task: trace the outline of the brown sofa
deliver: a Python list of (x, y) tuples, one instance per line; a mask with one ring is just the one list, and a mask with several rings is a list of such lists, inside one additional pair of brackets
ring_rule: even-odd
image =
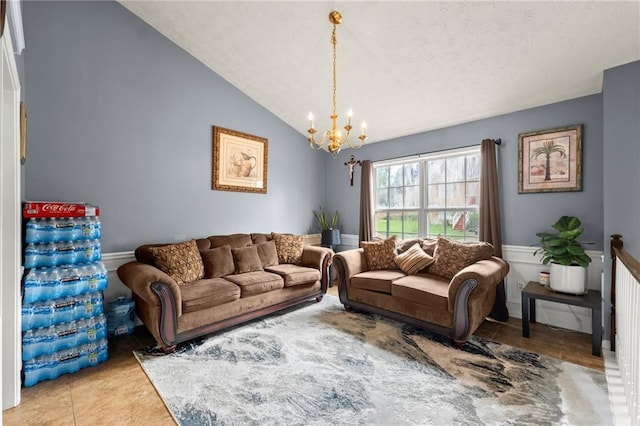
[[(302, 253), (295, 258), (282, 258), (282, 251), (290, 247), (284, 245), (276, 246), (279, 234), (235, 234), (208, 237), (178, 244), (148, 244), (138, 247), (135, 252), (136, 261), (125, 264), (118, 268), (118, 277), (132, 292), (138, 316), (152, 334), (163, 351), (172, 352), (176, 344), (313, 299), (320, 301), (326, 292), (328, 281), (328, 271), (332, 258), (332, 250), (314, 246), (298, 246)], [(177, 263), (174, 247), (184, 258)], [(299, 243), (302, 237), (291, 236)]]
[[(333, 259), (333, 264), (338, 273), (339, 297), (347, 310), (355, 309), (382, 315), (445, 335), (450, 336), (456, 344), (462, 345), (490, 313), (495, 301), (497, 284), (503, 280), (509, 270), (508, 264), (502, 259), (492, 256), (493, 247), (489, 255), (482, 256), (483, 260), (471, 260), (461, 269), (450, 278), (436, 275), (427, 267), (416, 273), (408, 274), (397, 268), (395, 264), (384, 270), (370, 270), (364, 250), (360, 248), (337, 253)], [(446, 258), (447, 252), (442, 248), (438, 254), (438, 245), (442, 244), (442, 239), (438, 239), (436, 244), (433, 240), (426, 244), (426, 240), (413, 240), (404, 246), (420, 244), (427, 253), (431, 249), (435, 260), (439, 262), (439, 267), (431, 266), (438, 273), (446, 276), (447, 263)], [(448, 247), (453, 244), (449, 240)]]

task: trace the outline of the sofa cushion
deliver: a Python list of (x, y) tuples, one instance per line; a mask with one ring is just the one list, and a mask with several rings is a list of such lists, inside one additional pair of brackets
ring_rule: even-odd
[(282, 234), (272, 233), (272, 238), (275, 243), (278, 256), (278, 262), (281, 264), (301, 264), (304, 241), (303, 237), (290, 234)]
[(153, 256), (151, 252), (151, 248), (167, 246), (171, 243), (159, 243), (157, 244), (145, 244), (140, 246), (136, 249), (134, 253), (136, 260), (140, 262), (145, 264), (154, 265), (154, 261)]
[(416, 244), (421, 244), (423, 240), (422, 238), (412, 238), (410, 239), (405, 240), (398, 242), (397, 243), (396, 248), (396, 252), (397, 254), (401, 254), (405, 252)]
[(391, 285), (391, 294), (395, 297), (424, 305), (428, 305), (444, 311), (448, 311), (448, 286), (449, 282), (441, 278), (427, 274), (420, 274), (407, 276), (394, 281)]
[(263, 271), (240, 274), (227, 276), (226, 279), (238, 285), (241, 289), (241, 297), (245, 297), (263, 293), (274, 290), (284, 288), (284, 280), (279, 275)]
[(258, 244), (264, 242), (271, 241), (272, 237), (270, 233), (269, 234), (257, 233), (252, 233), (250, 234), (253, 244)]
[(153, 257), (155, 265), (161, 270), (173, 278), (177, 284), (181, 285), (204, 278), (204, 265), (195, 240), (191, 240), (185, 242), (158, 247), (153, 247), (149, 249)]
[(182, 312), (187, 313), (216, 306), (226, 303), (234, 301), (239, 299), (241, 292), (240, 287), (222, 278), (207, 279), (198, 280), (182, 286), (180, 288), (182, 299)]
[(379, 271), (368, 271), (357, 274), (351, 277), (350, 284), (352, 287), (366, 290), (391, 294), (391, 286), (392, 282), (406, 276), (403, 272), (396, 270), (381, 270)]
[(233, 261), (235, 265), (235, 274), (241, 274), (250, 272), (263, 271), (262, 264), (258, 252), (256, 245), (251, 245), (251, 246), (239, 248), (230, 248), (233, 256)]
[(426, 238), (422, 240), (421, 244), (423, 251), (424, 251), (429, 255), (433, 257), (438, 240), (436, 239), (435, 239)]
[(418, 271), (423, 270), (433, 263), (434, 259), (426, 253), (423, 250), (420, 243), (416, 242), (411, 248), (399, 255), (395, 256), (395, 262), (400, 269), (407, 274), (410, 275), (416, 274)]
[(275, 273), (281, 276), (284, 280), (284, 287), (289, 287), (302, 284), (314, 283), (319, 280), (321, 276), (319, 270), (312, 268), (289, 264), (279, 264), (281, 265), (270, 266), (266, 268), (267, 271)]
[(398, 269), (394, 261), (396, 236), (392, 236), (391, 238), (381, 241), (377, 241), (361, 242), (361, 246), (362, 246), (369, 270), (377, 270)]
[(235, 272), (235, 266), (230, 245), (225, 245), (217, 248), (200, 251), (204, 266), (205, 274), (205, 278), (217, 278), (232, 274)]
[(214, 248), (219, 247), (225, 245), (229, 245), (233, 248), (237, 248), (249, 246), (252, 244), (251, 236), (248, 234), (233, 234), (229, 235), (225, 235), (209, 236), (208, 238), (211, 243), (211, 247)]
[(278, 256), (276, 246), (274, 241), (266, 241), (256, 244), (258, 253), (258, 255), (262, 263), (263, 268), (270, 266), (278, 265)]
[(207, 250), (211, 248), (211, 241), (206, 238), (200, 238), (195, 240), (199, 251)]
[(450, 279), (458, 272), (464, 268), (480, 260), (490, 259), (494, 252), (494, 247), (489, 243), (484, 242), (476, 243), (467, 243), (450, 240), (446, 238), (440, 237), (438, 241), (434, 254), (434, 263), (430, 266), (429, 273), (435, 275), (445, 278)]

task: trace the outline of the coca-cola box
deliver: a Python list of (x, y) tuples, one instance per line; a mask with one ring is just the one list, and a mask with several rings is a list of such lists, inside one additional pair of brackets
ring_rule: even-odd
[(28, 201), (24, 203), (23, 214), (24, 218), (36, 218), (59, 217), (74, 217), (99, 216), (99, 208), (85, 203), (74, 203), (43, 201)]

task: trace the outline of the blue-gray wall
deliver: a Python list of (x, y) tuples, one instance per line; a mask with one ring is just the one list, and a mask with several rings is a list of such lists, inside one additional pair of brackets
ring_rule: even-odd
[[(312, 210), (325, 199), (324, 167), (327, 154), (310, 151), (305, 138), (116, 2), (23, 2), (26, 45), (25, 74), (28, 85), (26, 100), (29, 114), (28, 145), (25, 185), (27, 199), (84, 201), (101, 206), (103, 228), (103, 252), (131, 250), (143, 242), (172, 241), (220, 233), (272, 231), (306, 233), (313, 221)], [(212, 124), (267, 138), (269, 142), (268, 191), (266, 195), (211, 190), (212, 144)]]
[(605, 236), (607, 243), (611, 234), (622, 234), (626, 249), (636, 258), (640, 258), (640, 60), (632, 63), (607, 70), (604, 74), (604, 168), (605, 172), (604, 179), (604, 210)]
[(604, 219), (605, 251), (605, 289), (604, 293), (605, 339), (610, 337), (610, 277), (611, 265), (609, 249), (610, 235), (615, 234), (622, 234), (625, 249), (637, 259), (640, 259), (640, 92), (640, 60), (629, 64), (606, 70), (604, 74), (603, 100), (604, 110)]
[[(455, 126), (369, 145), (357, 150), (344, 150), (336, 160), (329, 160), (327, 168), (327, 207), (331, 210), (338, 209), (343, 219), (343, 233), (358, 234), (359, 190), (361, 169), (357, 168), (353, 187), (346, 186), (347, 168), (344, 163), (352, 153), (358, 159), (375, 161), (478, 144), (485, 138), (502, 138), (502, 144), (498, 149), (500, 195), (502, 204), (503, 244), (528, 246), (538, 244), (536, 232), (553, 230), (550, 226), (562, 215), (578, 216), (583, 222), (585, 232), (580, 240), (593, 243), (587, 249), (603, 249), (603, 146), (602, 95), (598, 94)], [(583, 133), (583, 192), (518, 194), (518, 133), (568, 126), (580, 123), (584, 124)], [(375, 122), (368, 129), (369, 133), (375, 133)]]

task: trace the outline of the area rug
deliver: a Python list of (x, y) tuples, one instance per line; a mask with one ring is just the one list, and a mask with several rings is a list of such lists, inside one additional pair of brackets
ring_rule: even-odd
[(322, 302), (310, 304), (208, 336), (196, 342), (181, 345), (176, 353), (166, 356), (151, 355), (142, 350), (133, 352), (173, 416), (180, 425), (484, 425), (602, 425), (613, 424), (604, 373), (474, 337), (461, 349), (455, 348), (448, 339), (380, 316), (345, 311), (336, 297), (326, 296)]

